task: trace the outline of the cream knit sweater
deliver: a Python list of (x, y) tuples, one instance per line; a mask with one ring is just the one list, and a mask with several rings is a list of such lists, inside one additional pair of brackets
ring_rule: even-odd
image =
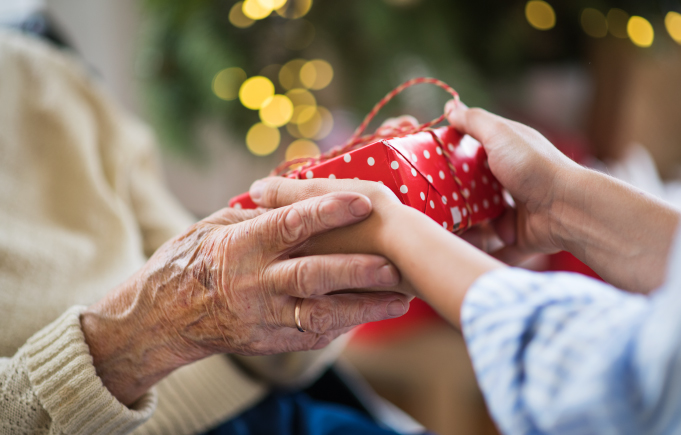
[[(130, 408), (119, 403), (102, 384), (96, 373), (80, 328), (79, 315), (85, 306), (95, 301), (143, 265), (147, 257), (165, 241), (183, 230), (193, 220), (166, 191), (159, 175), (153, 134), (145, 126), (122, 111), (94, 82), (77, 60), (37, 40), (0, 30), (0, 434), (199, 434), (254, 404), (267, 392), (266, 385), (243, 374), (233, 359), (221, 354), (182, 368), (171, 374)], [(242, 359), (255, 373), (279, 380), (311, 378), (327, 359), (312, 352), (268, 358)]]

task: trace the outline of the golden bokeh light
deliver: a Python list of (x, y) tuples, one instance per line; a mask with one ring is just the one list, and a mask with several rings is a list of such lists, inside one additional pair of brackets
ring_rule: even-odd
[(291, 160), (299, 158), (313, 157), (317, 157), (320, 155), (320, 151), (317, 145), (313, 142), (309, 140), (303, 139), (299, 139), (294, 141), (287, 147), (286, 151), (285, 160)]
[(314, 107), (310, 106), (301, 113), (300, 117), (306, 119), (306, 121), (298, 123), (297, 126), (292, 127), (289, 132), (293, 131), (293, 136), (319, 140), (325, 138), (333, 130), (333, 118), (330, 112), (325, 108), (320, 106)]
[(250, 19), (255, 20), (260, 20), (265, 18), (269, 16), (272, 12), (272, 8), (270, 8), (263, 6), (260, 0), (244, 0), (242, 7), (243, 14)]
[(291, 89), (301, 87), (303, 86), (300, 80), (300, 69), (308, 62), (304, 59), (295, 59), (288, 62), (280, 69), (279, 74), (279, 81), (283, 88), (288, 90)]
[(550, 30), (556, 25), (556, 17), (554, 9), (547, 2), (540, 0), (532, 0), (527, 2), (525, 9), (525, 16), (530, 25), (536, 29), (541, 30)]
[(312, 6), (312, 0), (288, 0), (285, 5), (280, 8), (276, 10), (277, 14), (285, 18), (294, 19), (300, 18), (306, 15), (309, 11)]
[(669, 34), (677, 43), (681, 44), (681, 14), (671, 11), (666, 14), (665, 19), (665, 26)]
[(608, 24), (605, 15), (598, 10), (593, 8), (587, 8), (582, 11), (581, 18), (581, 24), (585, 33), (590, 36), (596, 38), (602, 38), (608, 35)]
[(627, 33), (631, 41), (636, 45), (640, 47), (649, 47), (653, 44), (654, 38), (654, 31), (652, 26), (649, 21), (642, 17), (638, 16), (632, 16), (629, 20), (627, 26)]
[(291, 122), (295, 124), (301, 123), (307, 121), (309, 118), (302, 117), (303, 114), (311, 116), (313, 112), (306, 111), (307, 108), (312, 107), (316, 107), (316, 100), (313, 94), (305, 89), (296, 88), (291, 90), (286, 93), (286, 96), (290, 99), (294, 106)]
[(260, 2), (261, 7), (268, 9), (271, 11), (278, 9), (284, 6), (285, 5), (287, 0), (257, 0), (259, 4)]
[(252, 25), (255, 21), (251, 19), (244, 15), (243, 8), (243, 2), (240, 1), (234, 4), (230, 10), (229, 16), (229, 20), (231, 24), (239, 28), (246, 28)]
[(298, 128), (297, 124), (291, 123), (290, 123), (285, 126), (287, 130), (290, 135), (296, 138), (301, 138), (303, 137)]
[(278, 147), (281, 139), (280, 133), (278, 129), (261, 123), (255, 123), (249, 130), (246, 137), (246, 143), (249, 150), (254, 154), (260, 156), (268, 155), (275, 151)]
[(247, 76), (243, 69), (236, 67), (230, 67), (222, 70), (216, 74), (212, 82), (212, 90), (217, 97), (227, 101), (233, 100), (237, 98), (239, 94), (239, 90), (242, 83), (246, 80)]
[(331, 65), (327, 61), (320, 59), (316, 59), (308, 62), (303, 65), (300, 71), (300, 80), (303, 85), (309, 89), (318, 90), (325, 88), (332, 81), (334, 73)]
[(609, 32), (615, 37), (624, 39), (628, 37), (627, 32), (627, 25), (629, 18), (629, 14), (621, 9), (613, 8), (608, 11), (607, 17), (607, 24)]
[(267, 100), (274, 95), (274, 86), (268, 78), (261, 76), (254, 76), (243, 82), (239, 91), (239, 98), (242, 104), (249, 109), (256, 110), (260, 109)]
[(323, 107), (319, 106), (317, 109), (319, 114), (321, 115), (322, 120), (322, 124), (320, 129), (314, 137), (315, 139), (320, 140), (326, 137), (330, 134), (333, 129), (334, 123), (333, 117), (330, 111)]
[(303, 122), (298, 123), (297, 128), (300, 135), (305, 138), (314, 138), (320, 131), (322, 127), (322, 117), (317, 107), (310, 106), (305, 109), (302, 112), (299, 116), (302, 118), (307, 119)]
[(280, 127), (288, 123), (291, 119), (294, 109), (291, 101), (286, 95), (275, 95), (266, 100), (259, 112), (260, 120), (266, 125), (273, 127)]
[(296, 88), (288, 91), (286, 95), (291, 101), (295, 106), (307, 105), (308, 106), (316, 106), (316, 100), (313, 94), (306, 89), (300, 88)]

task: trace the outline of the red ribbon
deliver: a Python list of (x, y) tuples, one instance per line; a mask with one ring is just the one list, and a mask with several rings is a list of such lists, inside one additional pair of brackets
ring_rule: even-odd
[(452, 87), (441, 81), (433, 78), (419, 77), (407, 81), (390, 92), (377, 103), (345, 144), (317, 157), (298, 158), (283, 162), (272, 171), (270, 175), (287, 175), (295, 172), (299, 172), (307, 167), (323, 162), (380, 139), (385, 139), (398, 136), (404, 136), (426, 130), (444, 121), (446, 114), (442, 115), (436, 119), (417, 126), (398, 126), (390, 128), (382, 128), (373, 134), (362, 136), (368, 125), (382, 108), (396, 96), (409, 87), (419, 84), (433, 84), (443, 89), (451, 95), (455, 100), (459, 101), (459, 95)]

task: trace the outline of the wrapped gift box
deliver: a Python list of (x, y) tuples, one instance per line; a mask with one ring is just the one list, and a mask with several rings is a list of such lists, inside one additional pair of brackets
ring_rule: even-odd
[[(489, 169), (485, 152), (481, 145), (469, 136), (463, 136), (452, 127), (443, 127), (400, 137), (380, 140), (324, 161), (292, 172), (288, 177), (301, 179), (322, 178), (354, 178), (378, 182), (390, 188), (403, 203), (421, 211), (450, 231), (462, 231), (476, 224), (499, 216), (505, 208), (501, 187)], [(238, 208), (256, 208), (247, 192), (230, 200), (230, 206)]]

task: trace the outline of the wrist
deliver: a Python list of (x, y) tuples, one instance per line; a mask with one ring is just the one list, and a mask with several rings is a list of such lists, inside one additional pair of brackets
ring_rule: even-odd
[(585, 235), (575, 230), (588, 218), (588, 200), (586, 194), (594, 172), (576, 164), (571, 164), (556, 171), (551, 194), (547, 195), (550, 202), (546, 207), (547, 217), (548, 239), (555, 250), (567, 250)]
[(131, 405), (155, 384), (174, 370), (190, 362), (182, 348), (182, 344), (175, 342), (175, 333), (165, 330), (164, 323), (153, 318), (152, 311), (141, 306), (141, 299), (136, 280), (132, 279), (133, 283), (126, 283), (111, 292), (100, 301), (88, 307), (80, 316), (81, 325), (97, 374), (106, 388), (123, 404)]

